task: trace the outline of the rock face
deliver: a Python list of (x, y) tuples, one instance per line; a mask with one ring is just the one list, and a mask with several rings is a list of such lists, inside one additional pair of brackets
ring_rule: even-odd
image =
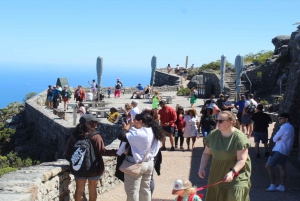
[(277, 54), (276, 50), (277, 50), (284, 45), (288, 45), (290, 38), (290, 36), (284, 35), (279, 35), (281, 36), (276, 36), (276, 37), (272, 39), (272, 43), (274, 44), (275, 48), (275, 53), (273, 54)]

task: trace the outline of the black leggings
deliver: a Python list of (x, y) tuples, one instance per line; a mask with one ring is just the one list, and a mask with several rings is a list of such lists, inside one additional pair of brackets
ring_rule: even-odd
[(180, 146), (183, 146), (184, 140), (183, 133), (182, 129), (179, 129), (178, 132), (178, 137), (175, 137), (175, 146), (178, 145), (178, 140), (180, 137)]

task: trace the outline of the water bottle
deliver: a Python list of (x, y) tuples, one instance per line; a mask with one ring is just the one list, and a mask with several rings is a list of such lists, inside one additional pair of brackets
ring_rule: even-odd
[(178, 132), (179, 131), (175, 130), (174, 135), (176, 137), (178, 137)]

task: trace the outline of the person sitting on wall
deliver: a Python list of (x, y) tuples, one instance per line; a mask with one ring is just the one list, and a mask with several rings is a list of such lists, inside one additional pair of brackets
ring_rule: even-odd
[(175, 70), (175, 74), (179, 73), (180, 69), (179, 63), (178, 65), (177, 63)]
[(172, 68), (169, 63), (167, 67), (167, 71), (169, 74), (172, 70)]
[(140, 98), (138, 95), (142, 94), (140, 93), (144, 93), (143, 89), (144, 91), (144, 88), (140, 85), (142, 84), (138, 84), (138, 86), (136, 87), (138, 90), (134, 92), (133, 93), (130, 99), (133, 99), (134, 95), (137, 95), (137, 99), (138, 98)]
[(117, 110), (116, 108), (112, 107), (111, 109), (110, 107), (110, 112), (107, 117), (107, 120), (112, 123), (117, 123), (120, 116), (120, 114)]

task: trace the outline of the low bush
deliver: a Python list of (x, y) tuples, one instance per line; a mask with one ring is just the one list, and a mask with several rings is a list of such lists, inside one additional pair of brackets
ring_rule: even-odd
[(179, 89), (177, 92), (177, 95), (180, 96), (186, 96), (190, 94), (190, 90), (187, 86), (186, 88)]

